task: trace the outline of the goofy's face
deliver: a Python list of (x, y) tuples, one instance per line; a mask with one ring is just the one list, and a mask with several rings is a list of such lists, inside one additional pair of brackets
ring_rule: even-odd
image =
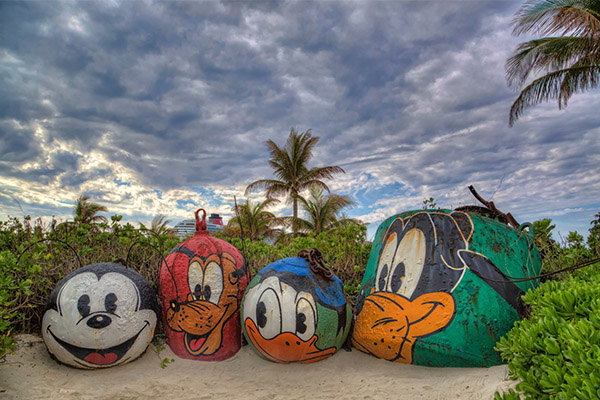
[(169, 328), (176, 332), (183, 332), (185, 349), (193, 356), (207, 356), (216, 353), (222, 345), (224, 324), (238, 310), (238, 277), (236, 273), (236, 259), (225, 251), (218, 254), (211, 254), (205, 258), (194, 255), (190, 258), (187, 270), (187, 285), (178, 288), (177, 299), (171, 300), (166, 311), (166, 322)]
[(417, 339), (432, 335), (444, 329), (452, 321), (455, 311), (455, 302), (451, 292), (460, 280), (464, 272), (464, 265), (458, 254), (458, 250), (464, 249), (467, 243), (458, 221), (446, 214), (435, 214), (419, 213), (404, 220), (398, 219), (391, 224), (385, 236), (377, 262), (374, 285), (361, 303), (357, 314), (353, 339), (354, 346), (361, 350), (387, 360), (408, 363), (412, 362), (413, 347)]
[(157, 307), (155, 295), (149, 283), (136, 273), (118, 264), (104, 263), (87, 266), (66, 277), (53, 292), (42, 322), (42, 333), (49, 352), (61, 362), (75, 367), (88, 369), (108, 367), (123, 364), (141, 355), (151, 341), (157, 321)]

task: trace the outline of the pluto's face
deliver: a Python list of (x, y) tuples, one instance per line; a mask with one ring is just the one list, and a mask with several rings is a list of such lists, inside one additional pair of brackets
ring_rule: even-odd
[[(152, 339), (157, 319), (155, 311), (151, 309), (140, 309), (143, 302), (138, 286), (128, 277), (118, 272), (105, 272), (99, 276), (87, 267), (84, 272), (76, 274), (62, 284), (62, 288), (57, 288), (58, 292), (55, 303), (44, 314), (42, 324), (42, 334), (49, 351), (61, 362), (75, 367), (89, 369), (109, 367), (123, 364), (141, 355)], [(105, 266), (110, 264), (96, 264)]]

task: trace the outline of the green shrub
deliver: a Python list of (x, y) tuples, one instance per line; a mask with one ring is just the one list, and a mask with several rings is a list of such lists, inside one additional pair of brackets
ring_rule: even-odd
[[(516, 323), (514, 328), (497, 345), (497, 349), (508, 363), (511, 378), (522, 380), (516, 387), (524, 399), (600, 399), (600, 264), (596, 264), (561, 281), (549, 281), (542, 284), (534, 291), (528, 291), (524, 297), (525, 302), (531, 306), (531, 318)], [(496, 394), (496, 399), (516, 399), (516, 393)]]

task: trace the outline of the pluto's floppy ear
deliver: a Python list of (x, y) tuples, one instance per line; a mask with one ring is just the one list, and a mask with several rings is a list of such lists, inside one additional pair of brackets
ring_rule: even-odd
[(486, 257), (478, 253), (467, 250), (459, 250), (459, 256), (473, 273), (483, 280), (503, 298), (509, 305), (515, 309), (521, 317), (524, 311), (521, 297), (525, 293), (515, 283), (511, 282), (510, 278), (501, 271)]

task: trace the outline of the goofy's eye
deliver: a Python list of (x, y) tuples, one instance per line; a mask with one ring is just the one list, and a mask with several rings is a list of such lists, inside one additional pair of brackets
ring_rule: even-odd
[(282, 328), (281, 321), (282, 317), (281, 312), (281, 307), (279, 299), (275, 291), (271, 288), (267, 288), (261, 295), (256, 305), (256, 323), (263, 338), (267, 339), (271, 339), (281, 333)]
[(105, 300), (105, 308), (108, 313), (110, 313), (114, 314), (117, 308), (117, 303), (116, 305), (117, 297), (114, 293), (110, 293), (106, 295)]
[(397, 293), (401, 286), (404, 279), (405, 273), (405, 267), (404, 263), (401, 262), (396, 266), (391, 275), (390, 283), (390, 287), (392, 292)]
[(314, 306), (310, 299), (306, 297), (299, 297), (296, 304), (296, 335), (304, 341), (307, 341), (314, 336), (316, 325), (316, 311)]
[(375, 286), (376, 291), (389, 291), (388, 284), (390, 273), (390, 266), (393, 266), (394, 258), (396, 252), (398, 241), (397, 234), (392, 231), (386, 239), (384, 246), (380, 254), (377, 266)]
[(78, 298), (77, 308), (78, 310), (82, 318), (83, 318), (87, 317), (90, 313), (90, 297), (86, 294), (83, 295)]

